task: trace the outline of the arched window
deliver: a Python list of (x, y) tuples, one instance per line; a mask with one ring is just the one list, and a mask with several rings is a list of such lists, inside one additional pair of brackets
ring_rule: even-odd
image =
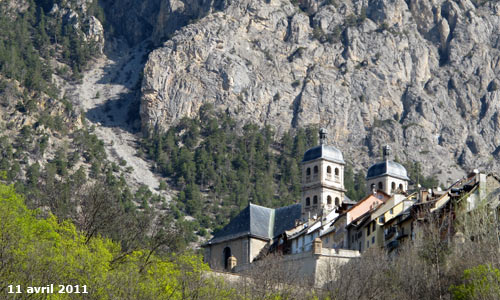
[(392, 182), (391, 185), (391, 189), (394, 190), (396, 189), (396, 185), (395, 182)]
[(306, 199), (306, 206), (310, 206), (310, 199), (308, 196)]
[(370, 187), (372, 191), (375, 189), (376, 186), (373, 182)]
[(313, 198), (313, 205), (317, 205), (318, 199), (319, 198), (315, 195)]
[(330, 174), (331, 174), (331, 167), (329, 166), (327, 166), (327, 173)]
[(402, 192), (404, 188), (403, 189), (403, 184), (399, 184), (399, 188)]
[(383, 183), (381, 182), (378, 183), (378, 188), (379, 190), (383, 190)]
[(318, 166), (314, 166), (314, 174), (317, 174), (318, 172)]
[(228, 269), (228, 260), (231, 256), (231, 249), (229, 247), (225, 247), (223, 251), (224, 267), (226, 269)]
[(327, 198), (327, 204), (330, 205), (332, 204), (332, 199), (330, 195), (328, 195)]
[(312, 169), (308, 168), (306, 170), (306, 175), (310, 175), (311, 174), (311, 170)]
[(338, 207), (340, 207), (340, 200), (337, 196), (335, 199), (335, 205)]
[(339, 176), (339, 169), (337, 168), (335, 168), (335, 176)]

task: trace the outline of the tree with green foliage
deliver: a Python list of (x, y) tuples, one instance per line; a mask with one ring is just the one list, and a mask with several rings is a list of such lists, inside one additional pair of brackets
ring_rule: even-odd
[(478, 266), (465, 270), (463, 276), (464, 283), (459, 285), (452, 285), (450, 288), (453, 298), (457, 300), (467, 300), (480, 299), (484, 300), (489, 299), (498, 299), (500, 292), (500, 270), (490, 265), (478, 265)]
[[(96, 299), (235, 299), (236, 292), (215, 278), (204, 274), (208, 271), (208, 266), (202, 262), (202, 258), (189, 252), (161, 257), (156, 255), (149, 249), (139, 249), (127, 253), (122, 251), (119, 244), (109, 239), (103, 238), (97, 235), (90, 237), (78, 231), (70, 221), (59, 221), (52, 215), (44, 216), (40, 211), (30, 210), (23, 204), (23, 198), (16, 194), (14, 188), (0, 184), (0, 239), (2, 243), (0, 249), (0, 293), (7, 294), (9, 285), (19, 285), (24, 289), (28, 286), (44, 286), (55, 283), (78, 285), (81, 290), (86, 286), (88, 293), (84, 298)], [(80, 294), (56, 294), (48, 296), (48, 299), (82, 299)], [(27, 299), (28, 294), (17, 295), (19, 299)]]
[(353, 166), (349, 164), (345, 166), (344, 173), (344, 186), (347, 191), (346, 196), (351, 199), (357, 201), (363, 198), (366, 194), (366, 184), (365, 175), (360, 172), (354, 173)]

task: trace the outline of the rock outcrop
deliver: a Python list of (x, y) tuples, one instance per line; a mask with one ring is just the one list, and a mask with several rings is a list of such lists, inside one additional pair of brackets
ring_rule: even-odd
[(75, 2), (62, 2), (64, 6), (60, 6), (55, 2), (49, 11), (49, 15), (53, 16), (54, 18), (62, 20), (64, 25), (69, 24), (81, 35), (83, 42), (90, 43), (96, 48), (98, 56), (103, 53), (104, 43), (105, 43), (104, 30), (103, 26), (97, 18), (89, 13), (89, 7), (93, 1), (91, 0), (78, 0)]
[(152, 52), (145, 67), (142, 88), (141, 117), (144, 130), (165, 129), (184, 116), (194, 116), (203, 103), (213, 103), (241, 120), (270, 125), (279, 133), (295, 127), (319, 124), (329, 129), (331, 142), (343, 149), (345, 156), (358, 166), (366, 166), (377, 157), (383, 144), (389, 143), (400, 160), (420, 161), (428, 174), (442, 169), (445, 173), (437, 174), (444, 184), (453, 173), (478, 167), (488, 170), (500, 171), (500, 92), (497, 87), (500, 70), (500, 4), (493, 1), (447, 0), (425, 0), (301, 1), (295, 5), (286, 0), (237, 0), (180, 30), (160, 48)]

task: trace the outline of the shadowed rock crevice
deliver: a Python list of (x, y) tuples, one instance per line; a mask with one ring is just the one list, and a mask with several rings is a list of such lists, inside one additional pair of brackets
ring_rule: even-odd
[(303, 94), (306, 88), (307, 83), (311, 72), (313, 68), (314, 67), (310, 66), (307, 69), (307, 73), (304, 79), (302, 80), (301, 89), (299, 93), (295, 98), (293, 102), (293, 117), (291, 121), (291, 124), (292, 128), (297, 128), (297, 127), (299, 123), (300, 114), (302, 113), (302, 100)]

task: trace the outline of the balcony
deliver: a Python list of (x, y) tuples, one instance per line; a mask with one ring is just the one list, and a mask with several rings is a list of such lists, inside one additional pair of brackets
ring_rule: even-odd
[(394, 240), (390, 242), (386, 245), (387, 250), (389, 250), (389, 251), (394, 249), (398, 247), (399, 246), (399, 242), (398, 240)]
[(390, 227), (390, 228), (385, 230), (384, 235), (384, 239), (387, 240), (391, 239), (397, 232), (397, 228), (395, 227)]

